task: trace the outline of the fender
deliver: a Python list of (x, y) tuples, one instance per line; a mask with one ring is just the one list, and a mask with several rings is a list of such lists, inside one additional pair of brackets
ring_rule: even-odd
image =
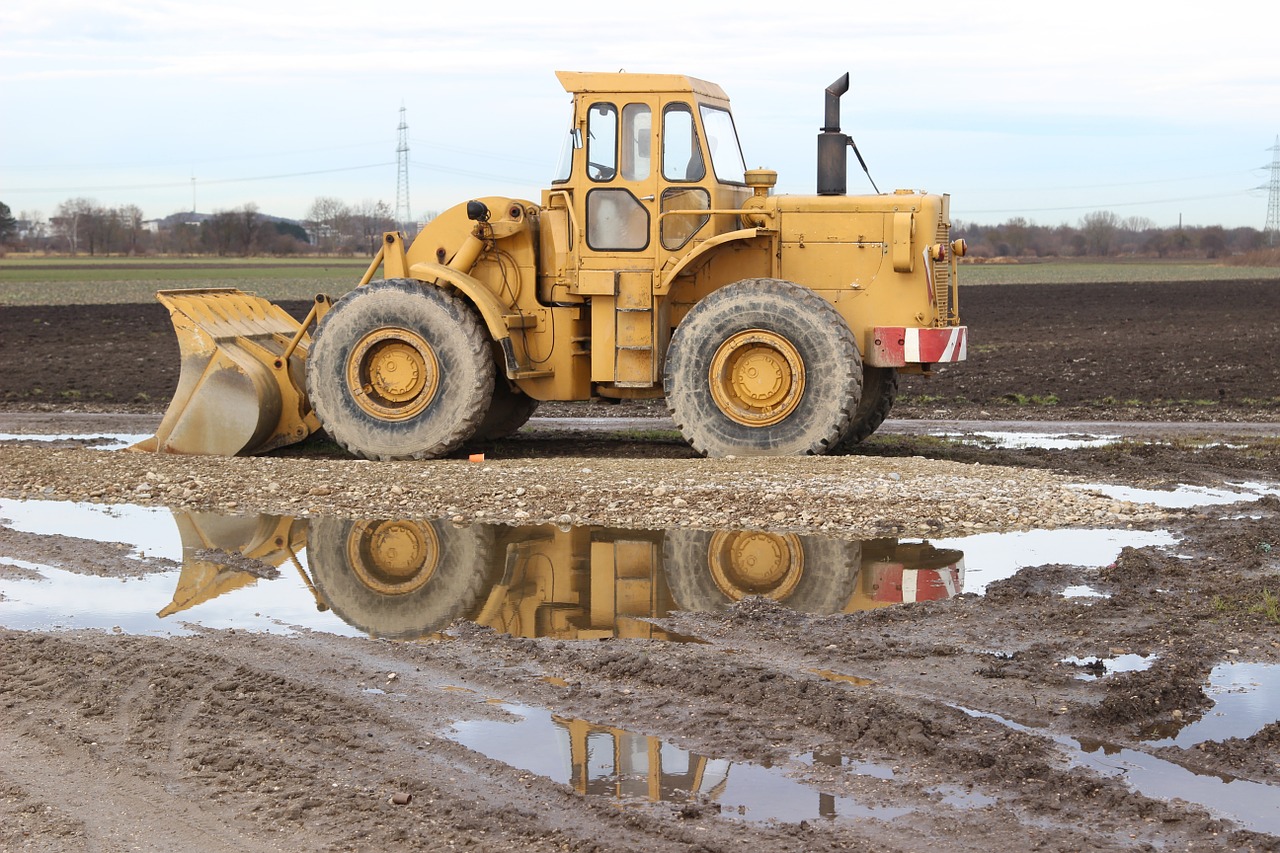
[(412, 264), (408, 269), (408, 276), (428, 284), (443, 281), (453, 285), (476, 307), (489, 331), (492, 340), (498, 344), (503, 352), (507, 377), (513, 377), (520, 367), (516, 358), (505, 316), (508, 312), (483, 282), (469, 274), (438, 263), (421, 261)]
[(718, 235), (701, 243), (669, 270), (663, 273), (658, 292), (669, 292), (675, 278), (696, 261), (700, 260), (717, 248), (733, 242), (746, 241), (765, 236), (776, 234), (776, 230), (767, 228), (747, 228)]

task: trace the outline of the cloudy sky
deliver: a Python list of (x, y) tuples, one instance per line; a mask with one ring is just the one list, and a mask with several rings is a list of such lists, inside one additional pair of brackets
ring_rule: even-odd
[[(254, 203), (265, 213), (299, 218), (318, 196), (395, 204), (397, 127), (402, 104), (409, 124), (411, 201), (415, 215), (490, 193), (536, 199), (554, 171), (570, 102), (554, 75), (555, 69), (682, 73), (719, 83), (730, 95), (748, 166), (777, 169), (780, 193), (812, 193), (824, 88), (847, 70), (853, 82), (843, 101), (842, 128), (855, 138), (881, 190), (905, 187), (951, 193), (955, 219), (992, 224), (1018, 215), (1042, 224), (1074, 223), (1095, 209), (1170, 225), (1264, 226), (1270, 165), (1280, 125), (1280, 65), (1255, 5), (1229, 0), (1212, 4), (1179, 2), (963, 3), (840, 4), (839, 11), (811, 12), (750, 0), (713, 5), (685, 2), (554, 4), (400, 2), (120, 0), (7, 0), (0, 8), (0, 199), (14, 210), (52, 213), (67, 198), (88, 197), (108, 206), (136, 203), (149, 219), (192, 208), (208, 213)], [(850, 171), (850, 192), (870, 191), (864, 177)]]

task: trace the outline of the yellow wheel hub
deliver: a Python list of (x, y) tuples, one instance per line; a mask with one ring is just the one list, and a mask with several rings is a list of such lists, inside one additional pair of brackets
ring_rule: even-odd
[(748, 595), (761, 595), (776, 600), (786, 600), (798, 585), (804, 570), (803, 548), (798, 537), (792, 534), (779, 534), (762, 531), (722, 531), (713, 535), (709, 547), (708, 564), (717, 587), (732, 600), (736, 601)]
[(357, 577), (367, 588), (384, 595), (403, 595), (419, 589), (429, 581), (437, 568), (440, 556), (439, 542), (434, 530), (429, 523), (404, 520), (387, 521), (359, 521), (353, 527), (347, 539), (347, 562)]
[(804, 364), (795, 346), (783, 336), (766, 330), (752, 329), (734, 334), (720, 346), (713, 357), (709, 373), (709, 385), (714, 402), (725, 415), (739, 424), (755, 427), (771, 426), (782, 421), (796, 409), (802, 397), (805, 381)]
[(429, 405), (439, 388), (440, 376), (439, 366), (432, 348), (422, 336), (409, 330), (398, 328), (383, 328), (366, 335), (353, 347), (347, 361), (347, 383), (357, 405), (367, 413), (383, 420), (404, 420), (419, 414)]

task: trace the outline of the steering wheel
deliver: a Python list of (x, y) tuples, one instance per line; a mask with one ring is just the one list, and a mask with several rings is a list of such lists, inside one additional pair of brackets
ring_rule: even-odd
[(589, 161), (588, 164), (589, 174), (593, 169), (595, 174), (590, 174), (593, 180), (605, 181), (610, 180), (615, 176), (616, 172), (615, 168)]

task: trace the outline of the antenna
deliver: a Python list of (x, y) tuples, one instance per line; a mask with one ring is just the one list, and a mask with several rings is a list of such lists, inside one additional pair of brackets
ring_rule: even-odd
[(398, 229), (409, 237), (413, 236), (409, 231), (412, 221), (410, 209), (408, 167), (408, 156), (409, 152), (408, 137), (408, 128), (406, 120), (406, 109), (402, 101), (399, 112), (400, 118), (398, 129), (397, 162), (398, 167), (395, 215)]
[(1269, 196), (1266, 224), (1264, 233), (1268, 240), (1268, 244), (1273, 247), (1280, 243), (1280, 136), (1277, 136), (1275, 144), (1269, 150), (1273, 152), (1273, 159), (1270, 167)]

